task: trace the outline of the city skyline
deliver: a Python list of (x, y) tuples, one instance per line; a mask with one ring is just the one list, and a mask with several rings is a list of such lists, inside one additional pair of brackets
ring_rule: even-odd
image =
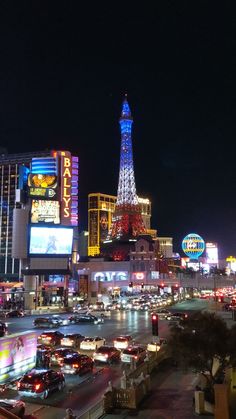
[[(166, 4), (155, 6), (152, 11), (140, 9), (112, 10), (100, 5), (91, 12), (77, 5), (65, 9), (59, 5), (56, 10), (50, 5), (24, 9), (18, 6), (14, 10), (7, 5), (3, 11), (2, 74), (0, 84), (2, 93), (1, 98), (0, 146), (13, 153), (50, 149), (68, 149), (80, 158), (80, 191), (79, 200), (81, 229), (87, 229), (87, 202), (89, 193), (98, 192), (117, 195), (120, 147), (119, 115), (123, 98), (126, 92), (133, 116), (133, 139), (134, 165), (137, 194), (150, 199), (152, 203), (152, 227), (157, 229), (159, 236), (170, 236), (174, 238), (174, 250), (181, 252), (181, 242), (185, 235), (192, 232), (198, 233), (207, 241), (218, 242), (220, 257), (236, 255), (236, 223), (235, 219), (236, 201), (234, 194), (235, 176), (234, 163), (236, 126), (234, 98), (236, 93), (234, 48), (235, 36), (231, 30), (232, 20), (230, 11), (207, 8), (194, 10), (189, 5), (178, 10), (174, 5)], [(225, 27), (220, 23), (224, 17), (227, 23)]]

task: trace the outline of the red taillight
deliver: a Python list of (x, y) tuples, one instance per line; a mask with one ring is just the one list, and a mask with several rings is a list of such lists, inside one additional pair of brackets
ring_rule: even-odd
[(35, 389), (36, 391), (40, 389), (41, 385), (41, 383), (35, 385)]
[(134, 359), (137, 360), (138, 358), (137, 354), (135, 357), (134, 355)]
[(77, 364), (72, 364), (73, 369), (74, 368), (78, 368), (80, 366)]
[(103, 355), (106, 357), (104, 358), (108, 358), (108, 354)]
[(189, 317), (187, 316), (189, 315), (185, 314), (185, 318)]

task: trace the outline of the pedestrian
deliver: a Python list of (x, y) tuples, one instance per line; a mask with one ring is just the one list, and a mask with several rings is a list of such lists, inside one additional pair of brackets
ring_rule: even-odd
[(76, 415), (74, 415), (73, 410), (71, 408), (67, 408), (66, 411), (66, 417), (65, 415), (64, 419), (77, 419)]

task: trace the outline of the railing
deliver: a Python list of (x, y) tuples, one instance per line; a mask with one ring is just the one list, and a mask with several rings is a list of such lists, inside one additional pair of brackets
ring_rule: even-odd
[(103, 399), (102, 399), (93, 406), (87, 411), (85, 412), (80, 416), (79, 415), (79, 419), (99, 419), (105, 412), (104, 407), (104, 403)]

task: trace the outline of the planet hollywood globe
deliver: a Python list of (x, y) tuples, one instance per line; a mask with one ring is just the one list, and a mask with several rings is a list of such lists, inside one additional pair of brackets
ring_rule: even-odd
[(193, 233), (186, 235), (182, 242), (182, 249), (185, 254), (191, 259), (198, 259), (200, 255), (201, 256), (205, 249), (205, 243), (202, 237), (197, 234)]

